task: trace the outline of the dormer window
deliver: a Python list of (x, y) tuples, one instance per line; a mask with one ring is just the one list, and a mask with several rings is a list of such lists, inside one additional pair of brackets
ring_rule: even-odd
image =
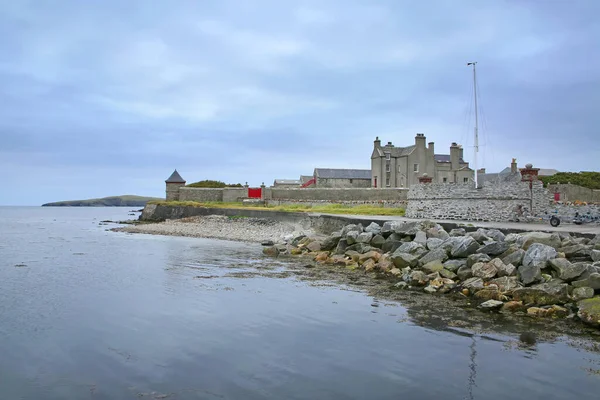
[(385, 159), (388, 161), (392, 160), (391, 159), (391, 154), (389, 153), (385, 153)]

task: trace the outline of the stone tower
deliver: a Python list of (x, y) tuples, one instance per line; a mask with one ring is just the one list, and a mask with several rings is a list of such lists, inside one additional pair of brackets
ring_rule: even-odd
[(170, 177), (165, 181), (166, 185), (166, 201), (179, 201), (179, 188), (185, 186), (186, 181), (181, 177), (177, 170), (174, 170)]

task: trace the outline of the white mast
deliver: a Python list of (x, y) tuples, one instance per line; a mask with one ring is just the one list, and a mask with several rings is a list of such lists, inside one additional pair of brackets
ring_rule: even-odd
[(473, 65), (473, 73), (474, 95), (475, 122), (474, 135), (474, 176), (475, 188), (479, 187), (478, 186), (478, 174), (477, 157), (479, 149), (478, 136), (478, 117), (477, 94), (476, 69), (477, 62), (468, 62), (467, 66)]

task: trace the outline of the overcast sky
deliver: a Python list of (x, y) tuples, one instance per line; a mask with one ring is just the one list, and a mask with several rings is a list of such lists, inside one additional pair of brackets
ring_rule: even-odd
[(436, 153), (446, 153), (453, 140), (464, 145), (467, 162), (473, 159), (472, 71), (465, 63), (477, 60), (481, 113), (481, 145), (479, 165), (498, 172), (515, 156), (519, 163), (567, 171), (600, 170), (599, 128), (600, 122), (600, 0), (450, 0), (446, 1), (362, 0), (263, 0), (143, 1), (19, 0), (0, 3), (0, 165), (3, 181), (0, 185), (0, 205), (38, 205), (44, 202), (125, 194), (164, 196), (164, 181), (176, 167), (188, 182), (212, 178), (232, 183), (271, 184), (275, 178), (297, 178), (302, 174), (312, 174), (314, 167), (369, 168), (374, 137), (400, 146), (413, 144), (415, 133), (422, 132), (436, 144)]

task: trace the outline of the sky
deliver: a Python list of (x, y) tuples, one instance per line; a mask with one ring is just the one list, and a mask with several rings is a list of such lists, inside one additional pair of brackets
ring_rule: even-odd
[(164, 181), (176, 168), (189, 183), (210, 178), (230, 183), (271, 184), (275, 178), (298, 179), (300, 175), (311, 175), (315, 168), (369, 168), (374, 137), (401, 147), (411, 145), (419, 132), (435, 143), (436, 153), (448, 153), (451, 142), (463, 144), (466, 161), (473, 162), (473, 74), (466, 62), (477, 61), (480, 138), (478, 166), (494, 173), (509, 165), (514, 156), (520, 166), (526, 164), (565, 171), (600, 170), (600, 22), (599, 0), (420, 0), (265, 0), (141, 1), (22, 0), (0, 2), (0, 168), (4, 182), (0, 186), (0, 205), (38, 205), (46, 202), (130, 194), (164, 197)]

